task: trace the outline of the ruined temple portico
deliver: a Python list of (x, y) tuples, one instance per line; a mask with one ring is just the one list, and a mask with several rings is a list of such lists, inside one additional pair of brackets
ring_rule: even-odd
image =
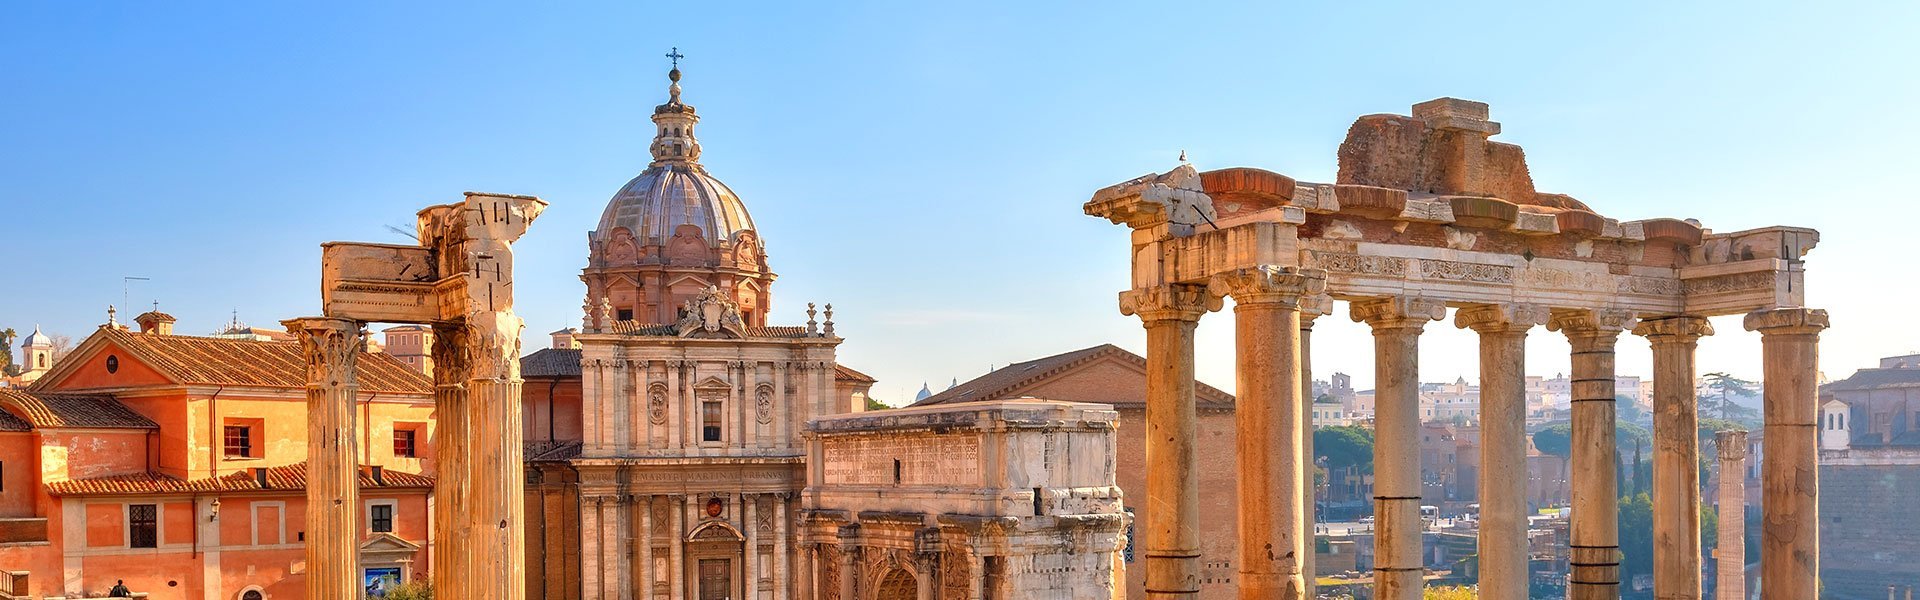
[[(1536, 191), (1521, 148), (1488, 139), (1501, 131), (1482, 103), (1445, 98), (1414, 105), (1412, 115), (1368, 115), (1356, 120), (1339, 149), (1339, 171), (1334, 183), (1310, 183), (1253, 167), (1201, 171), (1188, 164), (1098, 190), (1083, 211), (1130, 228), (1131, 283), (1120, 295), (1121, 312), (1141, 317), (1148, 339), (1148, 522), (1140, 525), (1149, 598), (1195, 598), (1200, 561), (1194, 468), (1193, 327), (1233, 297), (1237, 347), (1240, 552), (1205, 561), (1234, 560), (1241, 598), (1299, 598), (1311, 587), (1307, 567), (1312, 541), (1310, 420), (1304, 419), (1311, 319), (1329, 312), (1321, 298), (1346, 301), (1353, 319), (1371, 326), (1376, 347), (1376, 598), (1417, 600), (1422, 586), (1417, 343), (1426, 324), (1455, 310), (1455, 324), (1480, 335), (1484, 422), (1481, 464), (1490, 473), (1523, 472), (1527, 443), (1524, 425), (1525, 337), (1542, 324), (1568, 339), (1573, 367), (1573, 514), (1569, 598), (1619, 598), (1621, 557), (1616, 519), (1614, 352), (1624, 332), (1652, 343), (1655, 363), (1655, 592), (1661, 600), (1700, 598), (1696, 417), (1690, 399), (1695, 341), (1712, 333), (1707, 317), (1745, 314), (1747, 329), (1761, 332), (1766, 365), (1765, 509), (1768, 521), (1794, 524), (1767, 529), (1761, 587), (1767, 600), (1814, 597), (1818, 558), (1815, 377), (1818, 336), (1827, 314), (1804, 307), (1803, 257), (1819, 239), (1812, 229), (1777, 226), (1722, 234), (1681, 219), (1614, 220), (1567, 195)], [(1524, 484), (1509, 476), (1481, 479), (1480, 597), (1496, 600), (1525, 600), (1528, 587)]]

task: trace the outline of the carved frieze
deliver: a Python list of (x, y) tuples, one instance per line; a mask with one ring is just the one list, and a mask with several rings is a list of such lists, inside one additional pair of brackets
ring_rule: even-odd
[(1402, 278), (1406, 276), (1407, 269), (1405, 260), (1393, 257), (1362, 255), (1350, 253), (1315, 251), (1310, 251), (1307, 255), (1308, 267), (1324, 270), (1328, 272)]
[(1514, 268), (1510, 266), (1429, 259), (1417, 259), (1418, 270), (1423, 279), (1432, 279), (1486, 283), (1510, 284), (1514, 282)]
[(1759, 271), (1756, 272), (1737, 273), (1685, 280), (1682, 282), (1686, 293), (1692, 295), (1733, 292), (1772, 288), (1776, 283), (1776, 273), (1772, 271)]

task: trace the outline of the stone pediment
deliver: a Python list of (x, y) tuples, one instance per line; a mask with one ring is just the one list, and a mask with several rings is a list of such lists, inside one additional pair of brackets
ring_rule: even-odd
[(411, 557), (420, 550), (421, 546), (412, 543), (391, 533), (375, 533), (360, 545), (359, 552), (363, 557), (376, 558), (382, 557), (393, 558)]
[(732, 389), (732, 384), (726, 380), (716, 376), (708, 376), (697, 383), (692, 387), (696, 390), (707, 391), (719, 391), (724, 392)]

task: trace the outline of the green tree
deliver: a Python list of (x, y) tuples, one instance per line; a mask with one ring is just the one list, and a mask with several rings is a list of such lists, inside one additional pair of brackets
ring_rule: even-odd
[(1755, 382), (1737, 378), (1725, 372), (1712, 372), (1702, 376), (1705, 388), (1699, 397), (1700, 412), (1704, 414), (1717, 414), (1720, 419), (1731, 421), (1751, 421), (1758, 418), (1758, 411), (1740, 405), (1732, 399), (1741, 396), (1751, 396), (1757, 394)]
[(1637, 575), (1650, 575), (1652, 571), (1653, 532), (1651, 499), (1648, 494), (1643, 493), (1630, 496), (1623, 496), (1618, 501), (1618, 519), (1620, 551), (1623, 555), (1621, 564), (1620, 581), (1627, 582)]
[(1465, 586), (1438, 586), (1424, 588), (1421, 600), (1477, 600), (1479, 597), (1476, 590)]
[(1569, 423), (1555, 423), (1536, 432), (1533, 436), (1534, 446), (1543, 453), (1562, 458), (1562, 466), (1563, 482), (1570, 484), (1571, 477), (1568, 464), (1570, 460), (1571, 448), (1571, 428)]
[(1356, 466), (1362, 472), (1372, 472), (1373, 465), (1374, 431), (1360, 426), (1337, 426), (1318, 429), (1314, 431), (1314, 449), (1316, 457), (1325, 457), (1329, 469), (1343, 469)]
[(869, 396), (866, 399), (866, 411), (875, 411), (891, 409), (893, 407), (877, 400)]

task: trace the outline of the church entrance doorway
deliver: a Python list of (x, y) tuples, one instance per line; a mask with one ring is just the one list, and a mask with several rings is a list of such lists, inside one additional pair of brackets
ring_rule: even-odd
[(896, 568), (887, 574), (877, 587), (875, 600), (917, 600), (917, 587), (915, 579), (907, 571)]
[(731, 600), (730, 592), (732, 588), (730, 561), (726, 559), (701, 559), (698, 565), (699, 600)]

